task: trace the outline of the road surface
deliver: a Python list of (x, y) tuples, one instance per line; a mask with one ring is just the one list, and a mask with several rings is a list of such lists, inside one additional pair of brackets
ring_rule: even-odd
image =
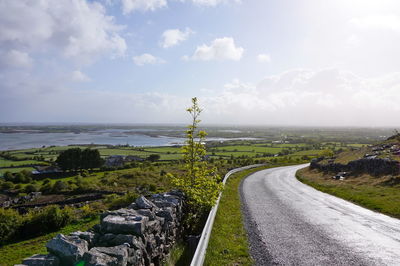
[(316, 190), (298, 181), (295, 177), (295, 172), (307, 165), (276, 168), (260, 171), (251, 175), (244, 180), (241, 187), (241, 193), (246, 226), (249, 236), (251, 254), (255, 260), (257, 265), (400, 265), (400, 220), (368, 210), (343, 200)]

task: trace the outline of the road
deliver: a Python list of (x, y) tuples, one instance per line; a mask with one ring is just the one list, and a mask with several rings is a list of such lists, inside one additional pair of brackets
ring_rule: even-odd
[(257, 265), (400, 265), (400, 220), (371, 211), (338, 198), (316, 190), (298, 181), (295, 177), (295, 172), (306, 165), (268, 169), (257, 172), (246, 178), (243, 182), (241, 188), (245, 226), (249, 235), (250, 251)]

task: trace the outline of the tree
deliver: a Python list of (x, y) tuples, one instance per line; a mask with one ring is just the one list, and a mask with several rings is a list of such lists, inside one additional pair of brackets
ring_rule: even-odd
[(187, 126), (185, 144), (182, 149), (184, 163), (183, 170), (183, 174), (179, 176), (173, 176), (169, 174), (172, 180), (173, 185), (184, 192), (187, 196), (190, 204), (201, 209), (209, 209), (214, 205), (222, 189), (222, 185), (216, 169), (215, 167), (210, 167), (205, 159), (206, 151), (204, 142), (207, 134), (206, 132), (198, 129), (199, 123), (200, 123), (199, 116), (202, 111), (198, 104), (197, 98), (192, 98), (192, 106), (186, 110), (191, 115), (191, 124)]
[(154, 162), (160, 159), (160, 155), (158, 154), (152, 154), (148, 156), (147, 159), (148, 160), (152, 162)]
[(102, 166), (104, 162), (100, 155), (99, 151), (96, 149), (90, 149), (88, 148), (82, 151), (80, 148), (72, 148), (61, 152), (58, 157), (56, 161), (60, 168), (65, 171), (70, 170), (89, 169), (97, 168)]
[(81, 160), (81, 167), (84, 169), (90, 169), (97, 168), (101, 167), (104, 163), (103, 159), (102, 159), (98, 150), (96, 149), (90, 149), (88, 148), (82, 151)]
[(82, 152), (80, 148), (71, 148), (73, 149), (68, 149), (60, 153), (56, 161), (56, 162), (63, 171), (72, 170), (78, 170), (81, 166), (81, 156)]

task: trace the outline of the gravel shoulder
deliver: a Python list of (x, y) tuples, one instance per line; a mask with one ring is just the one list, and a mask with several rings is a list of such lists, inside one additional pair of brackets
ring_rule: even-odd
[(295, 177), (295, 172), (306, 165), (276, 168), (264, 170), (252, 174), (243, 181), (240, 189), (245, 226), (249, 236), (250, 252), (257, 265), (400, 265), (400, 220), (367, 210), (351, 203), (316, 190), (298, 181)]

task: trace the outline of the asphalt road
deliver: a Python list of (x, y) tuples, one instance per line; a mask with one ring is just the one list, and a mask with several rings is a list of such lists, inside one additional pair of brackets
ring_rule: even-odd
[(295, 177), (295, 172), (306, 165), (302, 165), (276, 168), (260, 171), (251, 175), (244, 180), (241, 187), (241, 193), (246, 226), (249, 236), (251, 254), (255, 260), (257, 265), (400, 265), (400, 220), (368, 210), (343, 200), (316, 190), (298, 181)]

